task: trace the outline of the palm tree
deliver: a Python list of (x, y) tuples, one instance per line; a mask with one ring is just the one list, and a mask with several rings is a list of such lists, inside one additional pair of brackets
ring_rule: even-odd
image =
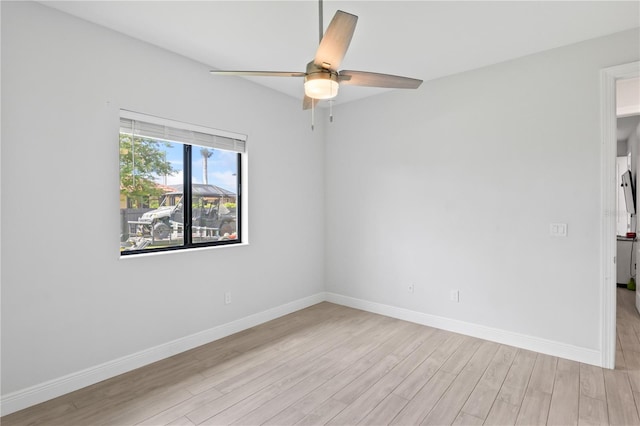
[(213, 151), (209, 151), (209, 149), (207, 148), (202, 148), (201, 147), (200, 152), (203, 158), (203, 182), (204, 184), (208, 184), (208, 158), (209, 158), (213, 155)]

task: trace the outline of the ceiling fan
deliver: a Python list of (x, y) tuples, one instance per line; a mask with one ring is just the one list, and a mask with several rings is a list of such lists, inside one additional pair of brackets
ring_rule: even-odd
[(323, 36), (323, 2), (319, 0), (319, 33), (320, 43), (313, 60), (306, 65), (306, 72), (261, 71), (241, 71), (215, 70), (209, 71), (215, 75), (254, 76), (283, 77), (303, 77), (305, 94), (303, 102), (303, 109), (313, 109), (319, 100), (331, 99), (337, 96), (339, 84), (387, 88), (416, 89), (421, 85), (422, 80), (394, 75), (352, 70), (338, 70), (348, 48), (355, 30), (358, 16), (339, 10), (338, 9)]

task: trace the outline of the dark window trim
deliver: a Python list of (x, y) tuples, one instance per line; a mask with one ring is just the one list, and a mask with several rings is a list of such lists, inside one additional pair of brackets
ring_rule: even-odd
[[(141, 254), (148, 254), (173, 251), (179, 251), (211, 247), (216, 247), (243, 244), (242, 209), (242, 153), (236, 153), (237, 170), (236, 189), (236, 232), (237, 238), (233, 240), (214, 241), (193, 243), (191, 229), (192, 223), (192, 193), (191, 189), (192, 179), (192, 145), (183, 142), (173, 141), (183, 145), (183, 198), (184, 212), (183, 217), (185, 221), (183, 228), (183, 245), (150, 249), (130, 250), (120, 251), (120, 257)], [(188, 192), (185, 188), (189, 188)]]

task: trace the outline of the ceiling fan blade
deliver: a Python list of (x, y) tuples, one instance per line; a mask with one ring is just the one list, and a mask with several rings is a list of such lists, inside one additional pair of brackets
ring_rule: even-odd
[(303, 110), (307, 110), (312, 108), (312, 102), (314, 107), (316, 106), (319, 101), (318, 99), (314, 99), (305, 95), (303, 101)]
[(249, 76), (254, 77), (258, 76), (275, 77), (303, 77), (307, 74), (303, 72), (294, 72), (272, 71), (239, 71), (217, 70), (211, 70), (210, 73), (214, 75), (244, 76)]
[(418, 79), (387, 74), (360, 71), (344, 70), (339, 72), (338, 80), (340, 84), (374, 87), (390, 88), (413, 89), (417, 89), (423, 81)]
[(338, 10), (329, 25), (324, 35), (316, 52), (314, 63), (319, 67), (329, 69), (336, 71), (340, 65), (345, 55), (351, 41), (356, 25), (358, 18), (357, 16)]

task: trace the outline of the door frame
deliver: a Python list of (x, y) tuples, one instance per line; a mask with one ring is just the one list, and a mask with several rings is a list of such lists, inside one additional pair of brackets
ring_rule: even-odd
[(640, 76), (640, 61), (630, 63), (607, 68), (601, 70), (601, 154), (602, 160), (601, 171), (601, 203), (602, 207), (601, 218), (601, 313), (601, 367), (615, 369), (616, 341), (616, 250), (616, 217), (617, 213), (616, 194), (617, 119), (616, 114), (616, 80)]

